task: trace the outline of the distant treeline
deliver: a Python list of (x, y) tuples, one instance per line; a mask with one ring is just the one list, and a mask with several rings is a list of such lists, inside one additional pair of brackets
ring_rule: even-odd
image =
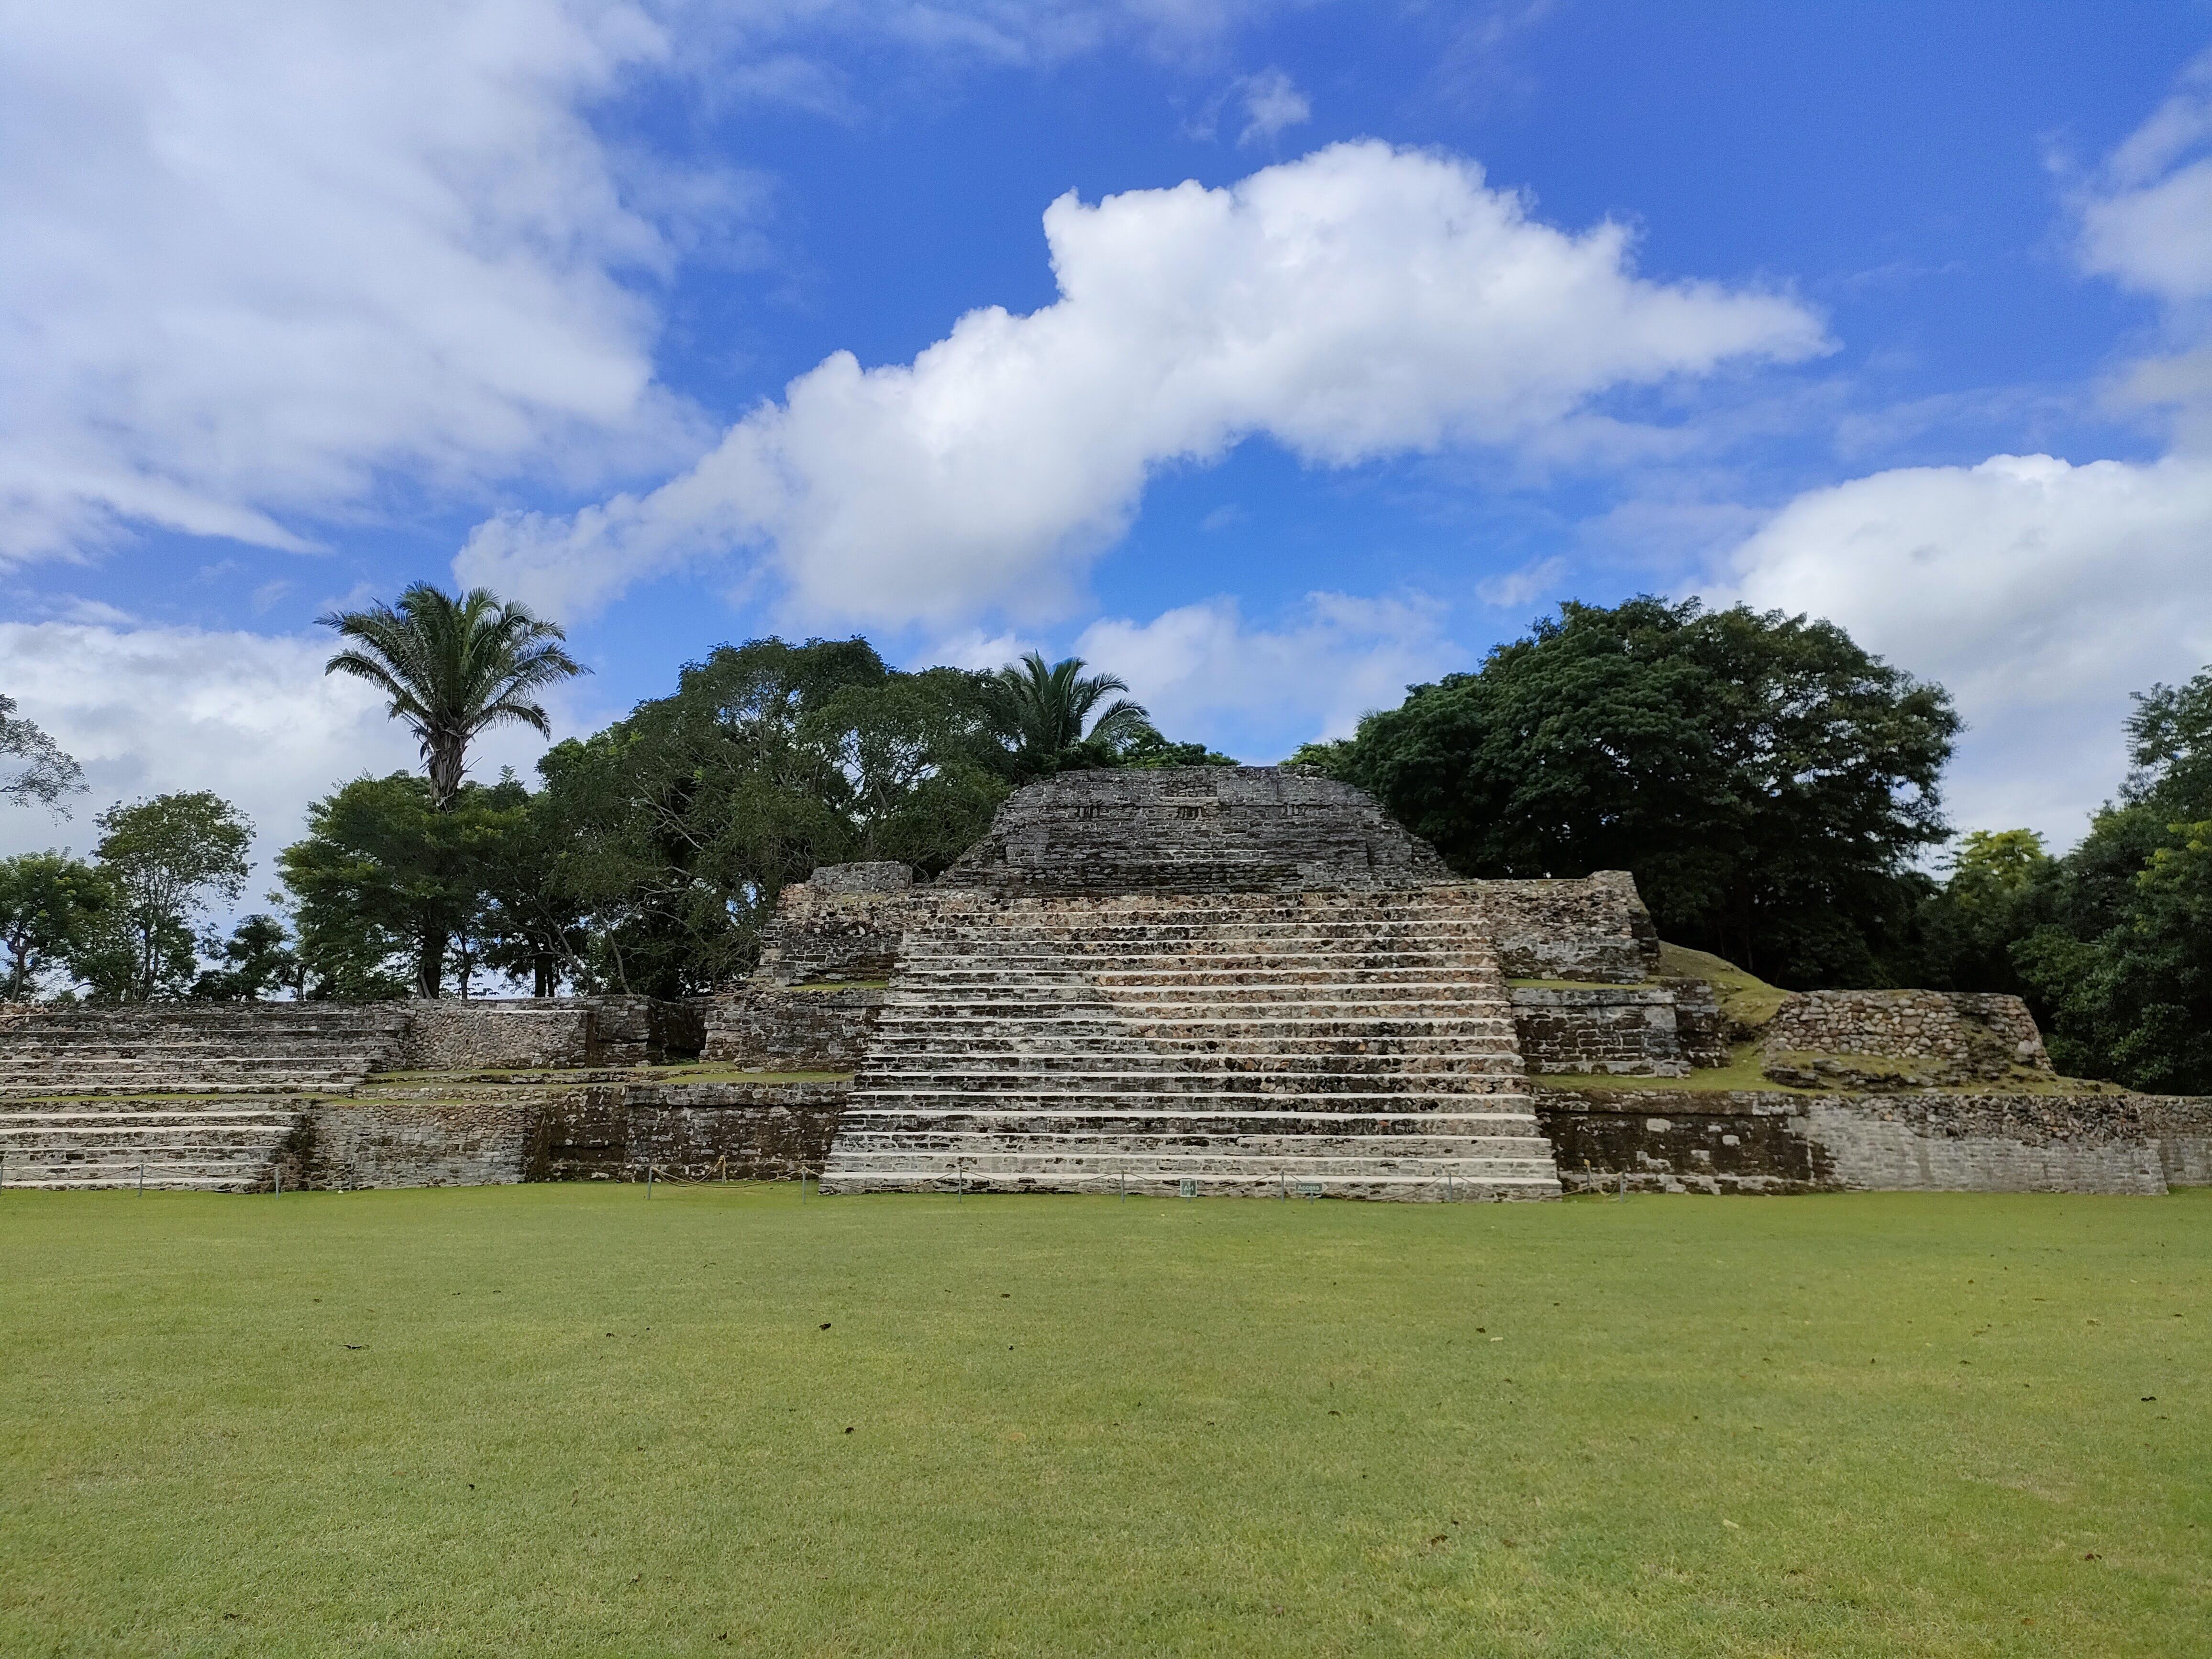
[(2027, 830), (1974, 831), (1928, 868), (1953, 833), (1941, 810), (1939, 783), (1960, 726), (1946, 693), (1869, 655), (1832, 623), (1643, 598), (1611, 609), (1570, 604), (1522, 639), (1496, 647), (1478, 670), (1413, 688), (1400, 708), (1368, 715), (1351, 740), (1308, 746), (1294, 757), (1371, 791), (1466, 875), (1534, 878), (1615, 867), (1632, 871), (1664, 938), (1722, 955), (1790, 988), (1906, 986), (2017, 993), (2030, 1000), (2062, 1067), (2149, 1090), (2212, 1093), (2212, 672), (2140, 694), (2128, 726), (2131, 771), (2079, 847), (2056, 858)]
[[(1471, 671), (1415, 688), (1344, 741), (1308, 745), (1291, 758), (1370, 790), (1467, 876), (1537, 877), (1632, 871), (1665, 938), (1717, 953), (1784, 986), (1901, 986), (2014, 992), (2029, 999), (2063, 1067), (2153, 1090), (2212, 1092), (2212, 671), (2136, 697), (2125, 781), (2079, 847), (2054, 858), (2028, 830), (1975, 830), (1954, 845), (1939, 787), (1960, 726), (1946, 692), (1869, 654), (1832, 623), (1640, 597), (1612, 609), (1570, 604)], [(226, 938), (195, 938), (198, 907), (242, 892), (251, 826), (212, 795), (168, 795), (112, 811), (89, 865), (46, 854), (0, 861), (0, 940), (11, 999), (35, 994), (65, 973), (71, 994), (108, 1000), (289, 995), (367, 999), (504, 986), (695, 994), (744, 973), (780, 890), (825, 862), (897, 859), (935, 874), (982, 835), (998, 803), (1022, 782), (1073, 767), (1230, 763), (1227, 757), (1164, 738), (1115, 678), (1034, 657), (996, 672), (890, 670), (864, 640), (726, 646), (680, 671), (677, 691), (541, 758), (538, 781), (462, 782), (451, 736), (429, 773), (355, 780), (311, 807), (305, 836), (280, 854), (285, 915), (253, 915)], [(377, 623), (470, 604), (416, 588)], [(511, 606), (484, 613), (542, 641), (559, 632)], [(429, 693), (393, 708), (434, 740)]]

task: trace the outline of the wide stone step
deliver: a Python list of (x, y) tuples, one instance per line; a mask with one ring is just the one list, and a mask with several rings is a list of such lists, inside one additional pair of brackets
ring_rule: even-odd
[(1549, 1172), (1552, 1160), (1545, 1143), (1505, 1142), (1496, 1151), (1400, 1140), (1369, 1146), (1352, 1139), (1302, 1146), (1296, 1137), (1209, 1143), (1198, 1140), (1126, 1147), (1073, 1136), (1041, 1143), (948, 1144), (942, 1146), (876, 1146), (860, 1140), (842, 1147), (824, 1171), (825, 1178), (897, 1170), (936, 1170), (949, 1175), (986, 1176), (1058, 1170), (1114, 1173), (1137, 1169), (1194, 1176), (1210, 1173), (1357, 1176), (1364, 1174), (1448, 1174), (1530, 1176)]
[[(1224, 1060), (1320, 1059), (1333, 1057), (1367, 1057), (1384, 1065), (1463, 1058), (1472, 1064), (1510, 1058), (1518, 1064), (1518, 1049), (1508, 1032), (1497, 1032), (1473, 1041), (1462, 1035), (1401, 1035), (1382, 1037), (1364, 1029), (1346, 1035), (1313, 1036), (1279, 1034), (1238, 1037), (1147, 1036), (1141, 1048), (1172, 1063), (1218, 1055)], [(1100, 1052), (1127, 1030), (1118, 1023), (1102, 1024), (1097, 1031), (1073, 1034), (1058, 1030), (1012, 1033), (970, 1034), (956, 1052), (985, 1056), (1060, 1057)], [(954, 1052), (943, 1029), (921, 1022), (893, 1030), (880, 1028), (871, 1037), (870, 1052), (890, 1057)]]
[(870, 1060), (871, 1075), (961, 1074), (1043, 1075), (1088, 1073), (1109, 1063), (1120, 1072), (1182, 1076), (1263, 1075), (1282, 1078), (1341, 1076), (1521, 1075), (1520, 1058), (1509, 1048), (1486, 1054), (1459, 1050), (1419, 1056), (1362, 1051), (1326, 1054), (1228, 1053), (1204, 1049), (1169, 1054), (1133, 1047), (1124, 1050), (1095, 1042), (1053, 1050), (969, 1048), (957, 1051), (924, 1044), (874, 1049)]
[(1294, 1175), (1286, 1171), (1237, 1170), (1192, 1174), (1172, 1170), (1031, 1170), (983, 1175), (930, 1168), (878, 1170), (850, 1174), (825, 1170), (818, 1188), (827, 1196), (884, 1193), (1048, 1193), (1148, 1197), (1232, 1197), (1285, 1200), (1319, 1198), (1393, 1201), (1501, 1201), (1558, 1199), (1561, 1192), (1547, 1159), (1540, 1172), (1525, 1175), (1419, 1174)]
[(866, 1062), (855, 1079), (855, 1091), (993, 1092), (1043, 1090), (1107, 1096), (1139, 1089), (1149, 1093), (1291, 1096), (1306, 1094), (1393, 1096), (1417, 1090), (1425, 1094), (1482, 1094), (1526, 1091), (1526, 1076), (1519, 1072), (1296, 1073), (1126, 1069), (1105, 1062), (1085, 1068), (997, 1070), (968, 1069), (950, 1063), (931, 1067), (896, 1068)]
[(40, 1133), (0, 1130), (0, 1152), (12, 1161), (19, 1156), (131, 1151), (133, 1155), (151, 1158), (175, 1152), (193, 1152), (212, 1147), (234, 1147), (243, 1150), (284, 1139), (295, 1127), (289, 1121), (262, 1124), (229, 1123), (197, 1127), (123, 1126), (82, 1128)]
[(902, 974), (945, 977), (975, 972), (1063, 971), (1073, 963), (1087, 972), (1172, 975), (1218, 971), (1255, 975), (1352, 970), (1364, 974), (1414, 969), (1477, 973), (1491, 971), (1493, 958), (1487, 950), (1419, 950), (1399, 948), (1348, 948), (1339, 943), (1325, 949), (1252, 951), (1218, 948), (1170, 952), (1124, 950), (1089, 953), (1071, 949), (992, 951), (987, 947), (938, 952), (909, 951), (899, 960)]
[(136, 1097), (154, 1093), (252, 1095), (269, 1097), (346, 1092), (365, 1080), (365, 1073), (331, 1074), (322, 1073), (287, 1078), (282, 1076), (243, 1081), (233, 1076), (187, 1077), (167, 1075), (154, 1087), (143, 1079), (104, 1076), (43, 1082), (0, 1085), (0, 1102), (15, 1103), (118, 1096)]
[(262, 1169), (242, 1170), (217, 1165), (165, 1165), (158, 1170), (149, 1166), (141, 1178), (136, 1164), (106, 1166), (58, 1166), (31, 1171), (20, 1180), (11, 1168), (4, 1185), (8, 1190), (84, 1190), (141, 1188), (148, 1191), (200, 1191), (243, 1193), (259, 1188), (267, 1178)]
[(842, 1122), (852, 1135), (928, 1133), (1044, 1135), (1080, 1131), (1125, 1137), (1205, 1135), (1226, 1136), (1324, 1133), (1384, 1137), (1430, 1135), (1539, 1138), (1533, 1105), (1526, 1101), (1462, 1102), (1453, 1109), (1431, 1111), (1314, 1111), (1297, 1109), (1254, 1110), (1249, 1103), (1231, 1109), (1150, 1109), (1118, 1103), (1079, 1110), (1013, 1109), (980, 1103), (963, 1110), (914, 1110), (860, 1103), (848, 1109)]
[(1404, 1091), (1383, 1096), (1372, 1091), (1304, 1092), (1270, 1097), (1249, 1092), (1127, 1089), (1110, 1095), (1041, 1088), (997, 1090), (879, 1089), (856, 1086), (848, 1110), (895, 1111), (926, 1114), (969, 1110), (987, 1106), (1006, 1110), (1082, 1114), (1110, 1107), (1157, 1113), (1184, 1109), (1250, 1113), (1262, 1099), (1281, 1100), (1286, 1108), (1310, 1112), (1373, 1113), (1381, 1099), (1403, 1113), (1462, 1109), (1469, 1100), (1528, 1102), (1526, 1092), (1480, 1095), (1463, 1092)]
[(1137, 1007), (1168, 1012), (1198, 1010), (1223, 1012), (1245, 1007), (1263, 1011), (1297, 1007), (1338, 1009), (1488, 1011), (1510, 1007), (1508, 997), (1449, 980), (1369, 985), (1338, 981), (1303, 984), (1224, 983), (1118, 988), (1092, 981), (1059, 984), (993, 981), (965, 988), (903, 984), (884, 997), (885, 1008), (908, 1008), (923, 1005), (967, 1006), (976, 1010), (1047, 1008), (1066, 1002), (1072, 993), (1121, 1009)]
[(1396, 1014), (1387, 1019), (1293, 1014), (1267, 1017), (1048, 1015), (1036, 1014), (986, 1016), (887, 1009), (877, 1029), (887, 1037), (918, 1032), (937, 1034), (950, 1044), (986, 1035), (1017, 1039), (1088, 1036), (1100, 1040), (1139, 1036), (1149, 1041), (1293, 1040), (1428, 1037), (1497, 1046), (1515, 1042), (1513, 1023), (1509, 1018)]

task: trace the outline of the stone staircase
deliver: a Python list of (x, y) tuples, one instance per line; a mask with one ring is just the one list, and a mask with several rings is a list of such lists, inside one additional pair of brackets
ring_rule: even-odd
[(259, 1097), (230, 1101), (173, 1095), (0, 1104), (0, 1186), (7, 1189), (132, 1187), (176, 1190), (242, 1191), (267, 1188), (272, 1182), (277, 1157), (306, 1116), (306, 1103)]
[(11, 1021), (0, 1036), (0, 1101), (157, 1092), (279, 1094), (339, 1091), (356, 1085), (370, 1071), (387, 1062), (403, 1038), (409, 1016), (404, 1007), (295, 1003), (248, 1005), (161, 1004), (126, 1007), (40, 1008)]
[(1447, 884), (1383, 890), (944, 900), (908, 927), (895, 975), (823, 1175), (822, 1190), (1029, 1190), (1420, 1199), (1549, 1198), (1560, 1192), (1554, 1162), (1535, 1121), (1494, 952), (1464, 892)]
[(0, 1029), (0, 1186), (49, 1188), (135, 1186), (196, 1190), (249, 1190), (270, 1185), (278, 1154), (302, 1121), (307, 1097), (347, 1091), (392, 1057), (403, 1039), (408, 1016), (404, 1008), (301, 1005), (38, 1008), (16, 1014)]

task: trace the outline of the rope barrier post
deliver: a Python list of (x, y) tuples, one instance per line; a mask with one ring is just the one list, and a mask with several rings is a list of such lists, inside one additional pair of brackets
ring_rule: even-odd
[(274, 1171), (274, 1181), (273, 1195), (282, 1196), (282, 1178), (283, 1170), (281, 1162), (276, 1165)]
[(648, 1164), (647, 1185), (647, 1196), (648, 1200), (653, 1196), (655, 1172), (655, 1166)]
[(144, 1189), (144, 1163), (143, 1159), (138, 1163), (137, 1177), (137, 1193), (142, 1196)]

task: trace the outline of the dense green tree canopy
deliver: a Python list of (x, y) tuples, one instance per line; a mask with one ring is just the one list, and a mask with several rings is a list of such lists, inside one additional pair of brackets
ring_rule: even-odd
[(246, 885), (253, 827), (238, 809), (208, 791), (169, 793), (110, 809), (94, 821), (102, 832), (94, 855), (113, 895), (94, 928), (72, 949), (71, 966), (101, 1000), (138, 1003), (186, 992), (198, 969), (195, 928), (210, 905), (235, 902)]
[(998, 732), (1012, 749), (1015, 774), (1024, 779), (1066, 769), (1115, 764), (1125, 748), (1148, 736), (1155, 738), (1146, 708), (1127, 697), (1108, 698), (1129, 688), (1125, 681), (1111, 673), (1085, 674), (1085, 661), (1075, 657), (1048, 665), (1040, 653), (1031, 650), (1018, 663), (1005, 665), (983, 681), (988, 710)]
[(114, 899), (106, 875), (87, 863), (49, 851), (0, 859), (0, 1001), (18, 1002), (31, 999), (48, 970), (83, 947)]
[(890, 672), (865, 640), (790, 644), (770, 638), (719, 649), (683, 670), (674, 695), (647, 702), (594, 738), (559, 744), (540, 764), (551, 807), (564, 831), (559, 876), (590, 919), (596, 971), (609, 985), (671, 994), (708, 988), (743, 970), (780, 890), (824, 863), (892, 858), (936, 872), (980, 836), (1007, 788), (1008, 750), (997, 733), (985, 677), (941, 667), (909, 674)]
[(2156, 686), (2139, 696), (2128, 727), (2133, 771), (2118, 800), (2098, 813), (2084, 842), (2063, 857), (2039, 866), (2009, 918), (2009, 962), (2048, 1028), (2054, 1058), (2063, 1067), (2161, 1092), (2212, 1092), (2212, 668), (2180, 687)]
[(1869, 655), (1832, 623), (1641, 597), (1610, 609), (1569, 603), (1526, 638), (1496, 647), (1478, 671), (1413, 688), (1401, 708), (1367, 717), (1352, 741), (1307, 749), (1297, 757), (1368, 788), (1466, 874), (1497, 877), (1574, 876), (1607, 867), (1631, 871), (1667, 938), (1722, 953), (1781, 983), (1885, 983), (1921, 885), (1911, 872), (1915, 855), (1946, 836), (1936, 785), (1960, 725), (1945, 694)]
[(210, 935), (202, 941), (202, 950), (216, 964), (200, 972), (189, 994), (195, 1000), (256, 1001), (287, 990), (297, 995), (303, 988), (299, 959), (291, 947), (291, 935), (281, 919), (269, 913), (255, 913), (240, 919), (228, 936)]
[(549, 873), (526, 867), (532, 802), (520, 783), (508, 776), (495, 785), (463, 784), (440, 808), (428, 780), (403, 773), (354, 781), (309, 808), (307, 836), (278, 855), (284, 882), (297, 901), (300, 961), (313, 978), (313, 994), (357, 1000), (411, 994), (429, 998), (442, 994), (456, 940), (465, 940), (475, 957), (500, 936), (486, 915), (495, 886), (549, 884)]

